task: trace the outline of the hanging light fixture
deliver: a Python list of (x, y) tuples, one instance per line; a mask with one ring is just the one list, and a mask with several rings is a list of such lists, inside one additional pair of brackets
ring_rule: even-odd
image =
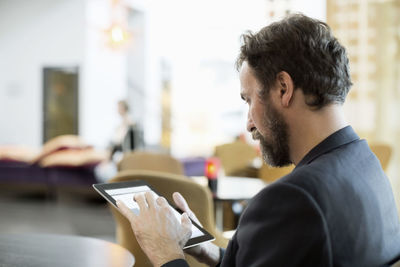
[(127, 44), (130, 40), (132, 36), (132, 35), (126, 27), (119, 23), (113, 23), (109, 28), (105, 30), (107, 38), (108, 45), (113, 48), (120, 48), (126, 46)]
[(129, 30), (127, 24), (127, 13), (124, 6), (120, 2), (119, 0), (112, 0), (111, 5), (111, 24), (105, 31), (107, 45), (113, 49), (121, 49), (127, 46), (132, 38), (132, 34)]

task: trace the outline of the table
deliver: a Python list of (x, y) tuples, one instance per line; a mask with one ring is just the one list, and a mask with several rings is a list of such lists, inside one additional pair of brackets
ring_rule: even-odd
[[(227, 176), (218, 178), (217, 192), (213, 196), (215, 205), (216, 215), (215, 219), (217, 228), (221, 230), (223, 229), (223, 201), (234, 201), (249, 200), (254, 196), (260, 191), (268, 185), (262, 180), (257, 178), (241, 177), (236, 177)], [(206, 177), (192, 177), (193, 180), (200, 184), (204, 186), (208, 186), (208, 181)]]
[(264, 181), (257, 178), (239, 177), (220, 177), (218, 181), (217, 191), (215, 195), (215, 199), (220, 200), (246, 200), (250, 199), (254, 196), (265, 187), (268, 185)]
[(73, 266), (76, 267), (85, 266), (85, 267), (132, 266), (135, 262), (134, 257), (129, 251), (122, 247), (113, 243), (93, 238), (77, 236), (46, 234), (0, 234), (0, 266), (15, 267), (19, 266), (32, 267), (51, 267), (56, 266), (69, 267)]

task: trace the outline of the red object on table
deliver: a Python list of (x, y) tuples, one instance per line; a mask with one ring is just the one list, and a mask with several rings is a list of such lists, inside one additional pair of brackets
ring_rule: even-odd
[(220, 172), (220, 168), (221, 164), (219, 159), (214, 157), (210, 158), (209, 157), (206, 161), (205, 168), (205, 175), (208, 179), (208, 185), (213, 195), (215, 195), (217, 191), (217, 185), (218, 185), (217, 181), (218, 175)]
[(217, 179), (218, 177), (218, 172), (219, 174), (221, 164), (219, 159), (214, 157), (213, 157), (206, 159), (205, 170), (205, 176), (209, 179)]

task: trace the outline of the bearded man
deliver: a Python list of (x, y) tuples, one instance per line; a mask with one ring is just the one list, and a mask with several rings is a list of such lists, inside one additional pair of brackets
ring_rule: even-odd
[[(400, 224), (391, 186), (380, 165), (379, 161), (371, 151), (366, 141), (360, 139), (344, 118), (342, 107), (352, 84), (349, 73), (348, 60), (345, 49), (332, 34), (330, 28), (325, 23), (296, 13), (261, 29), (257, 34), (245, 33), (237, 64), (240, 74), (241, 96), (249, 107), (247, 128), (260, 143), (264, 160), (273, 166), (297, 165), (292, 172), (266, 187), (250, 201), (240, 220), (236, 232), (225, 251), (209, 242), (184, 251), (211, 266), (386, 266), (400, 259)], [(155, 266), (187, 266), (182, 248), (190, 235), (191, 223), (187, 216), (197, 220), (180, 193), (173, 193), (175, 204), (187, 213), (182, 216), (181, 223), (172, 219), (173, 215), (163, 198), (154, 199), (152, 194), (141, 195), (134, 197), (142, 209), (137, 216), (120, 203), (121, 212), (129, 219), (141, 247)]]

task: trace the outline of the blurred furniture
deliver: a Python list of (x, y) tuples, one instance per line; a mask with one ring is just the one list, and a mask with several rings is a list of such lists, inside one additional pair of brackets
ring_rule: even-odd
[(220, 159), (220, 160), (226, 176), (235, 176), (256, 177), (257, 173), (253, 169), (249, 167), (254, 159), (258, 156), (255, 148), (251, 145), (247, 144), (240, 140), (237, 140), (234, 142), (216, 146), (214, 155)]
[(97, 193), (93, 191), (92, 184), (98, 182), (94, 172), (94, 166), (70, 167), (42, 167), (36, 164), (30, 164), (22, 162), (0, 161), (0, 191), (3, 193), (15, 195), (22, 194), (41, 194), (53, 197), (58, 197), (64, 193), (75, 196), (78, 195), (92, 199), (100, 199)]
[(107, 159), (107, 153), (97, 151), (90, 145), (84, 142), (79, 136), (71, 135), (63, 135), (54, 138), (46, 142), (38, 155), (32, 162), (44, 167), (67, 167), (71, 168), (78, 167), (94, 166)]
[[(225, 176), (217, 179), (217, 190), (213, 197), (215, 205), (216, 213), (216, 225), (218, 229), (223, 230), (224, 226), (226, 225), (224, 216), (225, 217), (227, 210), (225, 207), (226, 202), (231, 206), (233, 202), (233, 209), (236, 204), (236, 208), (240, 209), (239, 215), (244, 207), (240, 207), (239, 201), (245, 201), (249, 200), (265, 187), (269, 185), (260, 179), (244, 177), (231, 177)], [(202, 176), (190, 178), (204, 187), (208, 187), (207, 186), (208, 181), (206, 177)]]
[[(238, 139), (233, 142), (220, 145), (215, 147), (214, 156), (220, 159), (223, 172), (226, 176), (245, 177), (258, 177), (258, 168), (253, 166), (253, 161), (258, 158), (258, 153), (255, 147), (251, 146), (241, 139)], [(232, 229), (236, 228), (237, 222), (240, 215), (237, 211), (243, 209), (244, 202), (240, 203), (236, 201), (225, 201), (216, 203), (217, 207), (215, 211), (219, 211), (216, 214), (218, 225), (218, 227), (222, 227), (220, 224), (223, 220), (223, 229)], [(235, 206), (243, 206), (239, 209), (235, 209)], [(222, 208), (224, 212), (219, 212)], [(220, 218), (223, 214), (224, 219)]]
[(390, 266), (393, 267), (400, 267), (400, 259), (392, 265)]
[(52, 139), (45, 143), (40, 152), (34, 153), (25, 148), (19, 146), (11, 147), (0, 147), (0, 181), (1, 189), (16, 193), (37, 193), (37, 192), (54, 195), (56, 191), (67, 191), (85, 195), (86, 196), (98, 198), (98, 195), (92, 190), (91, 185), (97, 181), (94, 171), (96, 165), (107, 158), (107, 154), (96, 151), (92, 147), (81, 140), (78, 136), (70, 135), (64, 135)]
[(122, 159), (118, 164), (118, 171), (129, 170), (147, 170), (162, 171), (175, 174), (183, 174), (183, 167), (181, 163), (177, 160), (171, 156), (165, 154), (161, 154), (149, 152), (131, 152), (124, 155)]
[(267, 184), (260, 179), (244, 177), (231, 177), (225, 176), (227, 177), (221, 177), (217, 179), (218, 185), (217, 191), (215, 195), (215, 199), (218, 200), (234, 201), (235, 200), (249, 200), (265, 187)]
[(190, 157), (186, 158), (183, 158), (179, 159), (179, 160), (183, 166), (184, 171), (184, 175), (189, 176), (203, 176), (205, 175), (205, 171), (206, 163), (207, 158), (203, 157)]
[(74, 236), (47, 234), (0, 234), (0, 266), (17, 266), (34, 267), (39, 266), (43, 267), (64, 266), (84, 267), (91, 266), (101, 267), (124, 266), (131, 267), (135, 261), (134, 256), (127, 250), (115, 244), (94, 238)]
[[(271, 183), (284, 176), (291, 172), (296, 166), (292, 165), (285, 167), (272, 167), (264, 163), (259, 170), (258, 177), (266, 182)], [(384, 144), (369, 144), (372, 151), (377, 157), (380, 161), (381, 164), (384, 171), (386, 171), (389, 164), (392, 153), (392, 149), (390, 145)]]
[[(223, 237), (221, 232), (217, 230), (215, 226), (213, 201), (211, 193), (208, 188), (197, 183), (184, 176), (162, 172), (139, 170), (127, 170), (121, 172), (109, 182), (118, 182), (136, 180), (143, 180), (150, 184), (157, 192), (165, 197), (170, 203), (174, 203), (172, 197), (172, 193), (177, 191), (181, 193), (188, 203), (193, 212), (194, 212), (205, 229), (211, 233), (217, 239), (213, 242), (222, 248), (227, 246), (228, 240)], [(135, 255), (137, 266), (151, 266), (150, 262), (139, 246), (132, 231), (131, 226), (128, 221), (114, 207), (110, 206), (113, 214), (116, 220), (116, 233), (118, 243), (125, 247)], [(190, 266), (204, 266), (188, 255), (186, 257)]]
[(0, 148), (0, 160), (3, 161), (9, 161), (24, 162), (29, 163), (33, 161), (39, 155), (39, 151), (33, 148), (25, 146), (17, 145), (1, 145)]
[(387, 168), (389, 164), (392, 153), (392, 148), (390, 145), (384, 144), (379, 144), (375, 143), (377, 144), (371, 144), (369, 145), (372, 151), (377, 157), (379, 160), (384, 171), (386, 172)]
[(28, 163), (19, 161), (0, 160), (0, 186), (1, 194), (35, 194), (46, 195), (49, 190), (49, 185), (48, 180), (46, 176), (46, 170), (37, 165), (32, 165)]
[(293, 170), (295, 166), (293, 165), (288, 166), (284, 167), (271, 167), (270, 165), (263, 163), (261, 167), (258, 172), (258, 177), (264, 181), (268, 183), (271, 183), (288, 174)]

